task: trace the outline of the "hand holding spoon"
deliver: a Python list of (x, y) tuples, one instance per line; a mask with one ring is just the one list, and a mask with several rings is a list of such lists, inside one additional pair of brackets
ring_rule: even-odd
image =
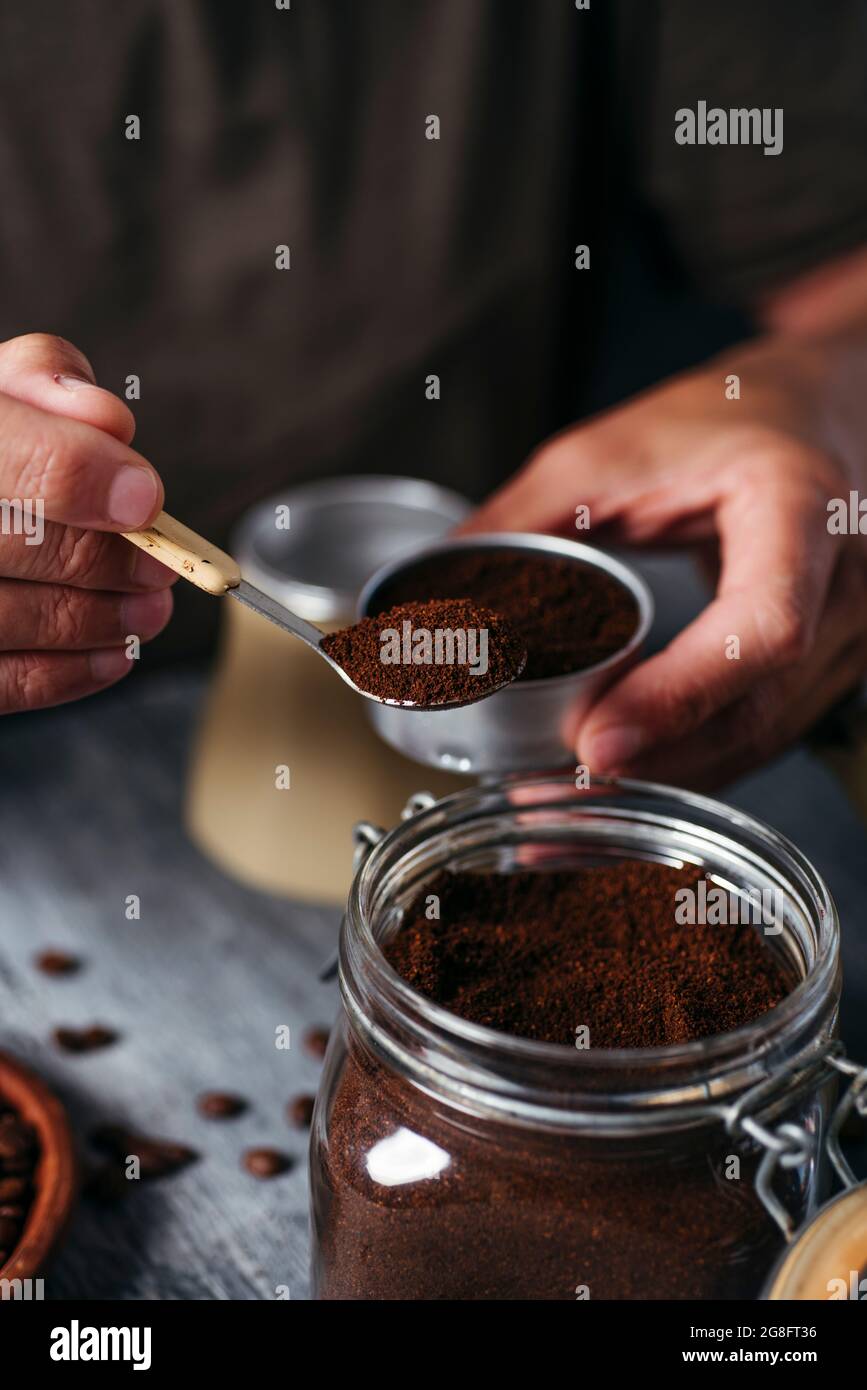
[(233, 558), (163, 511), (148, 529), (124, 534), (126, 538), (196, 586), (214, 596), (229, 595), (308, 645), (357, 693), (376, 702), (418, 709), (447, 709), (473, 703), (494, 693), (519, 676), (526, 662), (526, 651), (518, 651), (505, 678), (480, 683), (478, 696), (467, 698), (466, 693), (457, 698), (424, 702), (390, 698), (360, 687), (322, 645), (327, 635), (245, 580), (238, 564)]

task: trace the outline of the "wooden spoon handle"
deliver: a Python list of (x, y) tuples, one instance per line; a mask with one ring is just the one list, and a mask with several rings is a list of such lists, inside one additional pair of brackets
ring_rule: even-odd
[(212, 595), (221, 595), (241, 582), (241, 569), (234, 559), (165, 512), (161, 512), (150, 528), (123, 534), (127, 540), (150, 553), (158, 560), (189, 581)]

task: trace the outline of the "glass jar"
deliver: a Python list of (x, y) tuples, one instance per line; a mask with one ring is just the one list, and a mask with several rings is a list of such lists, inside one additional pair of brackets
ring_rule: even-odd
[[(341, 1020), (330, 1041), (312, 1132), (313, 1292), (322, 1299), (409, 1299), (740, 1298), (756, 1296), (785, 1243), (784, 1231), (809, 1219), (826, 1191), (825, 1130), (834, 1092), (834, 1072), (822, 1063), (834, 1045), (840, 986), (837, 917), (829, 892), (809, 862), (788, 841), (748, 815), (696, 795), (636, 782), (603, 780), (579, 789), (568, 776), (485, 784), (429, 805), (363, 851), (344, 918), (340, 948)], [(461, 1019), (412, 990), (387, 964), (379, 945), (398, 929), (405, 909), (440, 870), (563, 869), (629, 858), (696, 865), (731, 893), (775, 889), (780, 932), (767, 940), (798, 981), (780, 1005), (733, 1033), (665, 1048), (586, 1051), (511, 1037)]]

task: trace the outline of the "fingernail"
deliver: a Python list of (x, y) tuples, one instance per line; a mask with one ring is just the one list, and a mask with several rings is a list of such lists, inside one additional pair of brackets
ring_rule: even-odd
[(121, 621), (124, 636), (134, 635), (146, 640), (162, 630), (172, 610), (173, 602), (171, 591), (166, 588), (156, 592), (131, 596), (123, 600), (121, 611)]
[(75, 391), (85, 387), (92, 387), (96, 384), (85, 378), (67, 374), (56, 373), (53, 378), (55, 382), (67, 390)]
[(135, 663), (127, 657), (125, 648), (112, 648), (92, 651), (89, 656), (90, 666), (93, 678), (101, 684), (105, 684), (116, 681), (128, 673)]
[(154, 513), (158, 500), (158, 486), (156, 476), (148, 469), (135, 466), (125, 466), (118, 472), (111, 485), (108, 496), (108, 511), (109, 519), (130, 529), (145, 525)]
[(647, 747), (648, 739), (646, 732), (642, 729), (628, 726), (618, 727), (613, 726), (603, 730), (592, 739), (590, 750), (590, 767), (593, 772), (615, 771), (631, 761)]
[(131, 582), (145, 588), (157, 588), (161, 589), (169, 586), (177, 576), (163, 564), (145, 551), (129, 546), (131, 557), (131, 565), (130, 576)]

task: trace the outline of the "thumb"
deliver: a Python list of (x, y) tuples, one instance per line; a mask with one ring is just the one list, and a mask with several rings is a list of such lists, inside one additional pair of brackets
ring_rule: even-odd
[(135, 434), (135, 419), (126, 404), (110, 392), (97, 386), (91, 365), (82, 352), (64, 339), (50, 334), (34, 333), (17, 337), (0, 343), (0, 392), (52, 413), (79, 420), (111, 435), (128, 445)]

